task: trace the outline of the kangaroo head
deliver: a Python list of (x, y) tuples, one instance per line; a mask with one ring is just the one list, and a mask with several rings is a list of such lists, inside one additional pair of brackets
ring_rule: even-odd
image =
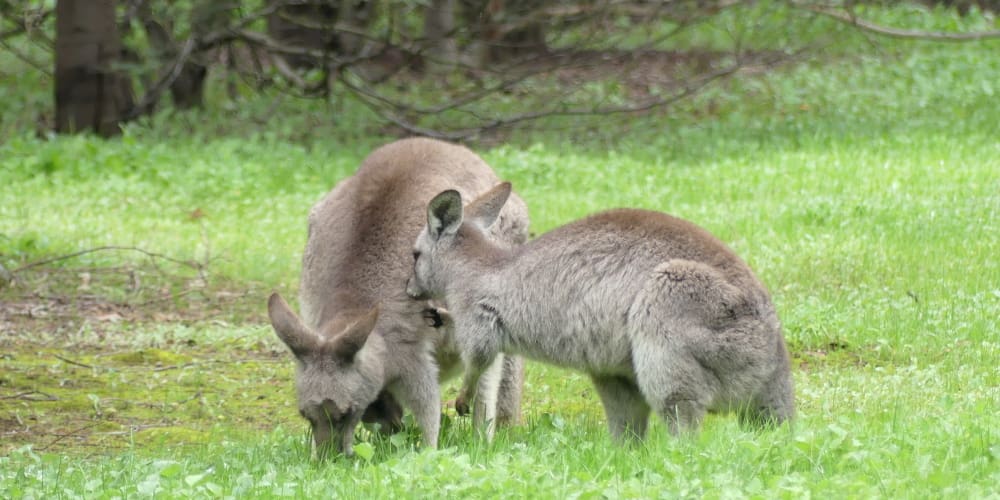
[(511, 193), (511, 184), (505, 181), (491, 189), (463, 208), (460, 193), (455, 190), (447, 190), (437, 195), (429, 202), (427, 212), (427, 223), (417, 238), (413, 251), (414, 263), (414, 272), (407, 284), (407, 294), (414, 299), (426, 299), (441, 298), (447, 278), (444, 267), (440, 263), (454, 248), (463, 224), (470, 230), (484, 233), (496, 222), (503, 207)]
[(383, 370), (376, 357), (365, 355), (364, 347), (378, 320), (378, 307), (367, 311), (346, 311), (322, 327), (323, 336), (305, 326), (279, 295), (275, 293), (269, 299), (268, 312), (273, 327), (277, 335), (291, 350), (297, 361), (296, 387), (300, 414), (310, 423), (318, 456), (322, 457), (333, 451), (352, 456), (354, 431), (370, 405), (378, 399), (383, 385)]

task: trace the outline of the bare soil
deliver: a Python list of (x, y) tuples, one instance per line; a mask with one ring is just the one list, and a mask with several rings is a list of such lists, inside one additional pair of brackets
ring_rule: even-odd
[(0, 455), (26, 445), (37, 451), (83, 454), (101, 454), (126, 448), (194, 445), (229, 434), (236, 435), (298, 424), (294, 406), (293, 365), (286, 352), (264, 335), (253, 334), (237, 340), (199, 340), (172, 337), (172, 329), (190, 330), (205, 327), (253, 330), (266, 324), (263, 309), (265, 290), (244, 286), (239, 289), (226, 288), (231, 283), (207, 281), (200, 275), (167, 275), (131, 265), (107, 269), (39, 268), (15, 274), (16, 281), (0, 289)]

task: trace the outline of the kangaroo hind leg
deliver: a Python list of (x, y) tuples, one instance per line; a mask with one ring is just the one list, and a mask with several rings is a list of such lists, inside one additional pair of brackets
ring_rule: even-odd
[(644, 438), (647, 426), (650, 409), (635, 383), (620, 377), (591, 375), (592, 380), (603, 404), (608, 422), (609, 430), (614, 440), (621, 442), (631, 439), (640, 440)]
[(628, 313), (629, 334), (633, 343), (633, 363), (638, 387), (653, 410), (663, 418), (673, 435), (698, 429), (706, 413), (716, 401), (721, 385), (719, 377), (701, 357), (706, 347), (714, 348), (713, 329), (735, 290), (723, 282), (717, 272), (701, 263), (680, 259), (673, 259), (657, 266)]
[(671, 434), (676, 435), (698, 429), (712, 401), (715, 390), (714, 385), (701, 366), (696, 361), (673, 355), (655, 355), (639, 356), (636, 361), (636, 370), (639, 388), (649, 406), (658, 413), (668, 426)]

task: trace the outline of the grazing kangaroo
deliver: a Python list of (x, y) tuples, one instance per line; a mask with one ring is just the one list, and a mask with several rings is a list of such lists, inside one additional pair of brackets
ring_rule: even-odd
[(736, 411), (742, 423), (779, 423), (794, 416), (793, 386), (787, 351), (773, 304), (765, 287), (734, 252), (706, 231), (689, 222), (662, 213), (631, 209), (610, 210), (559, 227), (518, 248), (505, 248), (490, 242), (485, 236), (510, 193), (510, 183), (500, 184), (473, 203), (492, 209), (473, 214), (463, 210), (460, 193), (449, 189), (429, 202), (426, 225), (414, 244), (414, 272), (406, 288), (412, 298), (444, 300), (455, 324), (456, 338), (472, 386), (497, 353), (511, 353), (582, 371), (590, 375), (603, 404), (611, 434), (617, 439), (644, 436), (651, 407), (666, 421), (672, 433), (697, 428), (706, 411)]
[[(490, 167), (471, 151), (463, 147), (427, 139), (405, 139), (380, 147), (368, 156), (354, 175), (338, 183), (310, 212), (300, 287), (301, 321), (278, 294), (270, 296), (268, 312), (277, 336), (289, 347), (297, 361), (296, 384), (300, 414), (310, 422), (317, 451), (326, 454), (331, 448), (351, 456), (354, 430), (360, 420), (375, 421), (392, 431), (400, 427), (401, 410), (397, 400), (410, 409), (422, 430), (424, 445), (437, 446), (441, 407), (439, 381), (457, 374), (462, 366), (452, 338), (453, 328), (433, 328), (442, 322), (427, 302), (408, 299), (403, 290), (409, 273), (412, 242), (423, 225), (425, 204), (436, 194), (449, 187), (470, 196), (484, 192), (500, 181)], [(499, 421), (519, 421), (524, 361), (511, 357), (502, 361), (503, 379), (498, 404), (484, 412), (496, 414)], [(527, 240), (528, 215), (524, 202), (514, 196), (488, 235), (502, 249)], [(489, 392), (498, 381), (483, 379)], [(467, 208), (472, 214), (481, 209), (474, 205)]]

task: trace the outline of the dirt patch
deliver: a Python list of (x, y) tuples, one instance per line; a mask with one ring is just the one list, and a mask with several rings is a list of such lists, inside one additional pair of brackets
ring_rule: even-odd
[(267, 323), (263, 309), (265, 290), (251, 286), (227, 287), (227, 282), (207, 280), (195, 273), (186, 276), (168, 275), (141, 266), (108, 268), (40, 268), (16, 274), (16, 284), (0, 289), (0, 456), (27, 444), (37, 451), (83, 454), (102, 454), (131, 447), (141, 449), (195, 444), (283, 426), (298, 429), (293, 386), (294, 366), (287, 352), (274, 342), (258, 340), (260, 334), (238, 341), (231, 339), (176, 340), (164, 333), (175, 329), (199, 330), (202, 326), (224, 331), (241, 329), (251, 331)]
[(233, 324), (258, 324), (266, 322), (264, 302), (269, 289), (253, 284), (238, 284), (221, 278), (209, 277), (203, 270), (167, 271), (156, 265), (129, 264), (115, 267), (37, 267), (15, 273), (13, 281), (0, 288), (0, 346), (25, 339), (32, 340), (40, 333), (49, 338), (68, 335), (83, 328), (92, 329), (98, 340), (109, 330), (120, 324), (169, 323), (190, 324), (211, 321), (223, 321)]

